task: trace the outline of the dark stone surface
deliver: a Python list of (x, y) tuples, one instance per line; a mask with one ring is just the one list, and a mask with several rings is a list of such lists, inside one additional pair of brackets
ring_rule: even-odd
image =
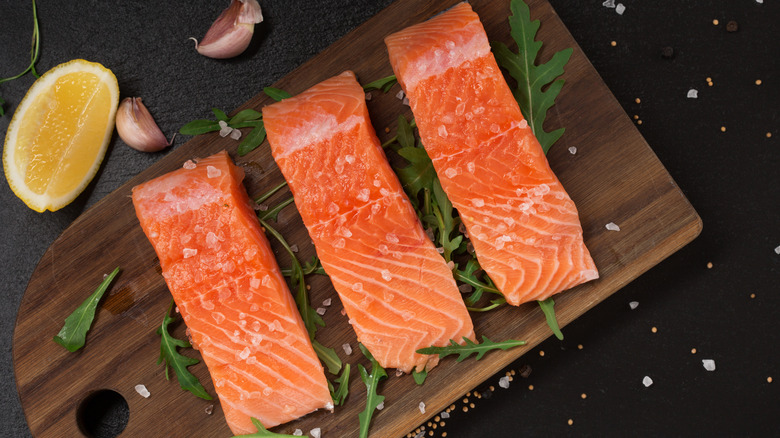
[[(464, 414), (462, 401), (434, 436), (465, 437), (537, 435), (777, 436), (780, 432), (776, 417), (780, 409), (780, 332), (774, 322), (780, 311), (780, 256), (773, 250), (780, 245), (780, 201), (778, 107), (780, 73), (780, 5), (774, 2), (716, 0), (643, 2), (626, 0), (623, 16), (599, 1), (550, 0), (553, 6), (629, 115), (643, 121), (639, 129), (703, 219), (705, 229), (699, 238), (564, 329), (565, 341), (549, 339), (507, 370), (530, 364), (534, 372), (525, 379), (516, 374), (509, 389), (498, 388), (498, 374), (478, 389), (497, 388), (490, 398), (468, 397), (476, 405)], [(262, 1), (265, 19), (247, 53), (226, 62), (203, 58), (194, 51), (189, 36), (201, 37), (227, 2), (107, 2), (94, 0), (74, 2), (40, 1), (41, 45), (40, 72), (75, 57), (100, 62), (115, 71), (122, 96), (141, 96), (165, 133), (171, 135), (186, 121), (209, 116), (211, 106), (232, 110), (382, 9), (391, 1)], [(83, 211), (167, 153), (140, 154), (114, 137), (99, 175), (73, 204), (55, 213), (36, 214), (15, 197), (5, 182), (0, 183), (2, 237), (0, 244), (3, 283), (0, 289), (0, 418), (3, 436), (29, 436), (14, 384), (11, 350), (16, 311), (32, 271), (47, 247)], [(30, 2), (0, 0), (0, 77), (11, 76), (26, 68), (32, 23)], [(0, 118), (0, 134), (4, 137), (13, 111), (34, 79), (30, 75), (0, 85), (6, 115)], [(707, 373), (700, 360), (714, 359), (718, 370)], [(698, 100), (685, 98), (690, 87), (699, 90)], [(656, 382), (647, 389), (640, 383), (646, 374)], [(738, 32), (727, 32), (728, 21), (739, 22)], [(637, 310), (629, 310), (629, 301), (639, 301)], [(661, 56), (671, 46), (674, 57)], [(188, 139), (177, 137), (175, 147)]]

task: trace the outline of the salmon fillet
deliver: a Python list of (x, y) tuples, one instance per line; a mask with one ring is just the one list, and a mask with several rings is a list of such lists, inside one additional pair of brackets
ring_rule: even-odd
[(480, 264), (510, 304), (516, 305), (533, 300), (543, 300), (558, 292), (598, 277), (598, 273), (584, 241), (576, 207), (552, 171), (540, 146), (523, 116), (493, 56), (482, 24), (468, 3), (461, 3), (436, 17), (393, 34), (385, 39), (392, 67), (409, 100), (423, 144), (431, 159), (445, 192), (457, 210), (467, 230)]
[(225, 151), (194, 163), (188, 162), (180, 169), (135, 187), (132, 197), (136, 212), (142, 227), (158, 255), (165, 280), (191, 335), (193, 346), (197, 346), (210, 373), (228, 424), (234, 435), (256, 432), (249, 418), (254, 417), (269, 427), (290, 421), (317, 409), (333, 407), (324, 371), (313, 349), (305, 327), (242, 184), (243, 171), (232, 163)]
[(340, 297), (357, 336), (382, 366), (405, 371), (430, 369), (438, 363), (438, 356), (417, 354), (416, 349), (446, 345), (450, 339), (462, 342), (463, 336), (473, 339), (473, 325), (449, 268), (425, 233), (395, 174), (388, 163), (371, 124), (365, 102), (365, 94), (352, 72), (348, 71), (321, 83), (295, 97), (264, 107), (263, 116), (273, 156), (290, 186), (298, 209), (312, 239), (321, 262)]

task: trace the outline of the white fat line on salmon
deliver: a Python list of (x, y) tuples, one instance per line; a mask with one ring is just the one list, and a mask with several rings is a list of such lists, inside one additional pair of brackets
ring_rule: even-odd
[(338, 123), (336, 115), (322, 113), (320, 117), (309, 119), (299, 119), (303, 126), (295, 128), (295, 135), (286, 136), (288, 140), (277, 140), (278, 148), (281, 152), (275, 158), (277, 161), (285, 159), (291, 154), (301, 149), (316, 147), (318, 143), (326, 139), (329, 139), (338, 134), (350, 130), (360, 124), (365, 122), (364, 118), (356, 115), (349, 116), (344, 122)]

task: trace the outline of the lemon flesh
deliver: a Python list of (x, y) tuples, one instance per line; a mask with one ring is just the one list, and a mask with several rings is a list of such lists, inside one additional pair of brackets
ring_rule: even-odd
[(117, 82), (112, 72), (99, 64), (81, 60), (74, 60), (54, 68), (37, 80), (26, 94), (15, 113), (8, 130), (3, 153), (4, 170), (10, 186), (16, 195), (35, 211), (42, 212), (46, 210), (54, 211), (72, 202), (86, 187), (98, 170), (112, 135), (119, 94)]

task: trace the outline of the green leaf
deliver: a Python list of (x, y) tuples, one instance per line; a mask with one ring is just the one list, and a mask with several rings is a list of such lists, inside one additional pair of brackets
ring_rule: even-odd
[(119, 272), (120, 268), (118, 267), (103, 280), (95, 292), (94, 292), (72, 313), (65, 320), (64, 325), (58, 334), (52, 339), (72, 353), (84, 346), (87, 333), (91, 327), (95, 314), (98, 303), (110, 284)]
[(239, 145), (238, 150), (238, 155), (241, 156), (245, 155), (258, 147), (266, 138), (266, 130), (262, 121), (257, 121), (254, 125), (255, 127), (244, 139)]
[(283, 90), (277, 88), (269, 87), (265, 87), (263, 90), (264, 93), (271, 98), (277, 101), (277, 102), (287, 98), (291, 98), (291, 94)]
[(498, 342), (493, 342), (483, 335), (481, 343), (476, 343), (463, 336), (466, 345), (461, 345), (451, 339), (450, 345), (442, 347), (433, 346), (417, 350), (417, 353), (424, 354), (438, 354), (441, 359), (452, 354), (456, 354), (459, 356), (456, 361), (460, 362), (471, 355), (476, 354), (476, 360), (480, 360), (486, 352), (496, 349), (506, 350), (515, 347), (525, 345), (526, 341), (510, 340)]
[(278, 214), (287, 206), (294, 202), (294, 198), (291, 197), (280, 203), (274, 207), (266, 211), (259, 212), (258, 217), (263, 221), (269, 220), (278, 221)]
[(338, 384), (338, 389), (334, 390), (333, 384), (329, 381), (328, 382), (329, 387), (332, 398), (335, 406), (343, 405), (348, 394), (348, 388), (350, 371), (351, 367), (349, 363), (345, 364), (341, 375), (336, 381)]
[(438, 230), (439, 243), (444, 250), (443, 255), (448, 263), (451, 259), (451, 254), (459, 247), (464, 236), (460, 235), (450, 239), (450, 235), (454, 232), (457, 221), (453, 216), (454, 211), (451, 203), (444, 192), (441, 186), (438, 176), (433, 182), (433, 194), (434, 204), (432, 206)]
[(397, 79), (395, 75), (391, 75), (384, 78), (379, 79), (369, 83), (363, 86), (364, 91), (368, 92), (369, 91), (382, 89), (381, 90), (385, 93), (397, 83)]
[(315, 339), (310, 340), (315, 352), (323, 364), (325, 364), (330, 373), (336, 375), (341, 371), (342, 366), (342, 362), (336, 353), (334, 349), (325, 346)]
[(395, 170), (403, 187), (411, 200), (416, 200), (420, 191), (424, 189), (432, 190), (433, 182), (437, 177), (432, 162), (424, 149), (416, 147), (405, 147), (398, 150), (398, 154), (409, 161), (409, 165), (400, 169)]
[(554, 305), (554, 301), (552, 297), (542, 301), (537, 301), (539, 304), (545, 316), (547, 324), (555, 335), (559, 340), (563, 340), (564, 337), (559, 327), (555, 314)]
[[(40, 76), (36, 70), (35, 65), (38, 59), (40, 50), (40, 36), (38, 19), (37, 14), (37, 9), (35, 0), (32, 1), (33, 25), (33, 31), (31, 41), (30, 58), (30, 62), (27, 68), (20, 73), (14, 76), (0, 79), (0, 83), (2, 83), (17, 79), (29, 72), (38, 79)], [(4, 116), (4, 110), (1, 105), (5, 102), (0, 99), (0, 116)]]
[(236, 435), (232, 438), (296, 438), (299, 436), (284, 434), (280, 434), (272, 432), (267, 430), (257, 418), (251, 417), (251, 421), (258, 431), (256, 433), (239, 435)]
[[(509, 18), (511, 34), (518, 47), (518, 53), (513, 52), (501, 42), (495, 42), (491, 45), (497, 61), (517, 82), (517, 87), (513, 93), (523, 113), (545, 153), (560, 137), (564, 131), (563, 127), (551, 132), (544, 132), (543, 123), (549, 109), (553, 104), (564, 83), (564, 79), (554, 80), (564, 73), (564, 67), (573, 53), (573, 48), (568, 48), (555, 53), (549, 61), (536, 66), (535, 61), (542, 45), (542, 41), (535, 41), (535, 37), (540, 25), (539, 20), (530, 21), (530, 8), (521, 0), (511, 0), (510, 7), (512, 14)], [(549, 84), (547, 89), (542, 91)]]
[(189, 372), (188, 367), (199, 363), (199, 360), (185, 356), (178, 352), (178, 348), (187, 348), (191, 347), (189, 342), (174, 337), (169, 333), (168, 326), (175, 320), (170, 315), (173, 305), (173, 300), (165, 314), (161, 325), (157, 330), (157, 334), (161, 336), (161, 340), (160, 355), (157, 362), (158, 365), (164, 362), (166, 379), (169, 379), (168, 367), (172, 368), (176, 374), (180, 387), (184, 390), (189, 391), (196, 396), (206, 400), (211, 400), (212, 398), (206, 391), (195, 376)]
[(358, 364), (358, 368), (361, 376), (362, 381), (366, 387), (367, 392), (366, 407), (359, 415), (360, 425), (360, 438), (367, 438), (371, 419), (375, 410), (380, 404), (384, 402), (385, 397), (377, 393), (378, 384), (380, 380), (388, 376), (385, 371), (374, 358), (365, 346), (359, 344), (360, 349), (366, 358), (370, 360), (372, 367), (370, 375), (362, 364)]
[(427, 377), (428, 373), (427, 369), (422, 370), (424, 371), (418, 372), (415, 369), (412, 373), (412, 374), (414, 380), (417, 385), (423, 385), (423, 384)]
[(183, 135), (191, 135), (193, 136), (203, 134), (208, 132), (219, 131), (220, 127), (217, 121), (203, 119), (199, 119), (188, 123), (181, 128), (180, 127), (179, 133)]
[(3, 106), (5, 103), (5, 102), (1, 97), (0, 100), (0, 116), (3, 116), (5, 111), (3, 107)]
[(415, 147), (415, 139), (412, 125), (409, 123), (403, 115), (399, 115), (398, 120), (397, 129), (397, 133), (396, 137), (397, 141), (402, 148), (410, 148)]
[(234, 124), (250, 121), (258, 121), (262, 119), (262, 114), (254, 109), (246, 109), (241, 111), (235, 115), (228, 121), (228, 125), (235, 128)]
[(284, 181), (275, 187), (269, 190), (265, 193), (255, 198), (254, 201), (259, 204), (262, 203), (268, 199), (280, 190), (286, 186), (288, 182)]
[(212, 108), (212, 112), (213, 112), (218, 121), (223, 121), (227, 122), (229, 118), (226, 113), (222, 110), (217, 108)]

